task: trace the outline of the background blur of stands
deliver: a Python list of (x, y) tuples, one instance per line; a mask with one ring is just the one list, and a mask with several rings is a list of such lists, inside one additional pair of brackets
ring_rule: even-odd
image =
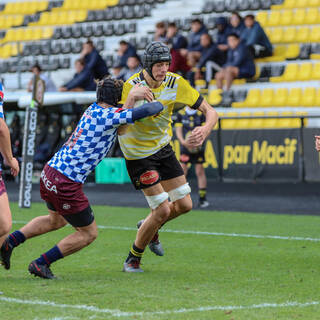
[[(12, 131), (14, 147), (18, 155), (21, 145), (16, 137), (21, 137), (24, 113), (23, 109), (30, 99), (25, 89), (30, 78), (30, 68), (36, 61), (48, 72), (58, 87), (67, 81), (73, 71), (73, 63), (79, 56), (83, 43), (89, 36), (111, 69), (114, 63), (119, 42), (124, 39), (136, 46), (138, 53), (142, 53), (147, 43), (153, 39), (154, 27), (157, 21), (175, 21), (186, 37), (190, 31), (190, 21), (196, 17), (202, 20), (215, 40), (216, 33), (216, 18), (220, 16), (229, 17), (232, 11), (237, 11), (243, 16), (252, 12), (268, 34), (275, 49), (272, 57), (256, 59), (257, 72), (254, 78), (235, 80), (227, 95), (217, 89), (214, 79), (208, 85), (202, 80), (196, 80), (196, 87), (218, 111), (221, 117), (233, 117), (221, 121), (219, 130), (214, 130), (211, 137), (214, 154), (207, 142), (207, 164), (209, 176), (218, 178), (222, 176), (224, 181), (249, 179), (266, 181), (270, 180), (311, 181), (320, 179), (317, 175), (319, 168), (318, 154), (314, 151), (313, 135), (319, 132), (319, 120), (312, 117), (320, 115), (320, 0), (110, 0), (100, 0), (0, 1), (0, 76), (4, 82), (6, 116)], [(36, 163), (39, 168), (72, 131), (84, 107), (94, 101), (95, 93), (46, 93), (45, 106), (39, 118), (37, 144), (40, 149)], [(293, 163), (289, 163), (289, 154), (284, 153), (286, 143), (295, 139), (297, 143)], [(254, 149), (257, 153), (259, 163), (252, 163)], [(254, 119), (233, 119), (236, 117), (258, 117)], [(218, 161), (223, 165), (219, 169), (215, 166)], [(260, 119), (261, 116), (281, 118)], [(262, 151), (270, 154), (262, 156)], [(249, 146), (246, 150), (240, 146)], [(262, 141), (267, 141), (267, 147)]]

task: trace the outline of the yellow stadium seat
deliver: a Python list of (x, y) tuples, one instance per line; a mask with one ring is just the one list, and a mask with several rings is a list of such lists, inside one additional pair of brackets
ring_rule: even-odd
[(283, 42), (287, 43), (296, 42), (296, 39), (297, 31), (296, 27), (288, 27), (286, 28), (285, 28), (283, 36)]
[[(235, 119), (221, 119), (221, 128), (224, 129), (230, 129), (234, 130), (236, 128), (237, 120), (237, 119), (233, 118)], [(237, 117), (238, 115), (238, 113), (234, 112), (229, 112), (224, 115), (227, 117)]]
[(300, 65), (296, 80), (302, 81), (306, 81), (311, 79), (311, 78), (313, 67), (312, 63), (305, 63)]
[(118, 4), (119, 2), (119, 0), (107, 0), (107, 5), (110, 6), (114, 6)]
[(320, 80), (320, 63), (318, 62), (314, 64), (312, 70), (311, 75), (311, 79), (316, 80)]
[(315, 106), (320, 107), (320, 89), (319, 87), (316, 93), (315, 102)]
[(248, 117), (250, 118), (237, 119), (236, 127), (239, 129), (247, 129), (251, 127), (252, 125), (252, 119), (250, 119), (251, 115), (251, 113), (249, 112), (242, 112), (241, 111), (240, 116), (244, 117)]
[(284, 73), (280, 76), (275, 77), (271, 77), (270, 80), (272, 82), (277, 82), (292, 81), (296, 81), (297, 76), (299, 67), (298, 64), (294, 63), (290, 64), (287, 64), (286, 69), (285, 67)]
[[(300, 128), (301, 126), (301, 122), (300, 118), (279, 118), (278, 125), (278, 127), (287, 128)], [(281, 116), (294, 116), (294, 113), (291, 111), (285, 111), (280, 113)]]
[(285, 59), (294, 59), (298, 58), (298, 57), (300, 53), (300, 48), (299, 44), (289, 44), (285, 53)]
[(53, 35), (53, 31), (54, 31), (53, 27), (44, 27), (46, 28), (42, 28), (41, 32), (42, 30), (42, 33), (41, 38), (44, 39), (50, 39)]
[(278, 118), (272, 118), (272, 117), (280, 115), (278, 114), (280, 113), (273, 111), (271, 111), (266, 113), (266, 116), (270, 116), (271, 118), (269, 118), (263, 119), (262, 127), (265, 128), (277, 128)]
[(281, 43), (286, 41), (283, 41), (284, 37), (284, 32), (283, 28), (266, 28), (266, 31), (269, 38), (272, 43)]
[(267, 89), (263, 89), (261, 94), (259, 106), (264, 107), (269, 107), (273, 106), (274, 91), (273, 88), (265, 88)]
[(303, 8), (298, 8), (300, 9), (296, 9), (293, 16), (292, 24), (295, 25), (300, 25), (304, 24), (304, 22), (306, 15), (306, 10)]
[(307, 0), (306, 6), (311, 7), (320, 7), (320, 0)]
[(308, 26), (304, 26), (297, 29), (296, 39), (296, 42), (302, 43), (305, 42), (309, 42), (309, 40), (310, 28)]
[(277, 10), (275, 11), (271, 11), (269, 14), (267, 24), (269, 26), (276, 26), (280, 25), (281, 13), (282, 12)]
[(311, 60), (320, 60), (320, 54), (311, 54), (310, 57)]
[(216, 90), (211, 90), (209, 94), (208, 99), (209, 104), (214, 105), (215, 105), (219, 104), (222, 100), (222, 95), (221, 97), (222, 90), (220, 89), (214, 89)]
[(319, 9), (317, 8), (309, 8), (306, 14), (304, 22), (306, 24), (312, 24), (319, 23), (319, 18), (320, 20), (319, 13)]
[(27, 28), (24, 35), (24, 39), (25, 41), (29, 41), (34, 40), (39, 38), (35, 37), (34, 36), (34, 28), (29, 28), (31, 27)]
[(232, 103), (232, 107), (237, 108), (255, 107), (259, 106), (260, 100), (260, 96), (261, 94), (260, 89), (256, 89), (256, 88), (248, 91), (247, 96), (245, 100), (241, 102), (236, 102)]
[(264, 27), (268, 26), (268, 12), (266, 11), (259, 11), (257, 14), (255, 19)]
[(273, 100), (273, 104), (274, 106), (279, 107), (286, 106), (288, 94), (288, 89), (286, 88), (279, 88), (275, 90), (274, 98)]
[[(263, 128), (263, 124), (264, 120), (263, 118), (255, 118), (251, 120), (253, 121), (252, 122), (251, 124), (252, 128), (260, 129)], [(252, 116), (258, 117), (261, 117), (265, 115), (266, 114), (262, 111), (256, 111), (258, 112), (254, 112), (253, 111)]]
[(301, 102), (302, 92), (301, 88), (292, 88), (289, 93), (287, 101), (288, 106), (292, 106), (297, 107), (295, 106), (300, 106)]
[(293, 16), (293, 11), (289, 9), (290, 10), (286, 10), (282, 11), (279, 23), (279, 25), (287, 26), (288, 25), (294, 24), (293, 22), (292, 24)]
[(309, 38), (310, 43), (311, 42), (320, 42), (320, 26), (315, 26), (313, 27), (312, 27)]
[(301, 105), (306, 107), (310, 107), (315, 106), (316, 92), (316, 88), (312, 87), (307, 87), (309, 88), (305, 88), (301, 99)]

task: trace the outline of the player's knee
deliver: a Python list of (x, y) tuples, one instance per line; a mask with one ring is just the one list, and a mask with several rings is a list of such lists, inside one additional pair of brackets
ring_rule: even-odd
[(166, 222), (170, 216), (171, 210), (168, 204), (163, 204), (161, 205), (153, 211), (153, 216), (154, 220), (159, 226)]
[(185, 197), (185, 198), (179, 201), (175, 202), (175, 208), (176, 212), (180, 214), (184, 214), (192, 210), (192, 202), (190, 198), (191, 197)]
[(2, 236), (9, 233), (12, 227), (12, 225), (11, 221), (3, 221), (3, 222), (0, 226), (0, 236)]

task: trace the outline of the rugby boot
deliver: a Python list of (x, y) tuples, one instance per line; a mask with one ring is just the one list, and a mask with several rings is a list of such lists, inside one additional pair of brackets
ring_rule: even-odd
[(10, 260), (13, 249), (13, 247), (10, 243), (8, 239), (9, 238), (6, 238), (3, 243), (0, 250), (1, 258), (1, 263), (4, 267), (6, 270), (10, 269)]
[(121, 271), (125, 272), (138, 273), (144, 272), (140, 267), (140, 259), (134, 258), (136, 257), (132, 257), (126, 262), (124, 262), (123, 270)]
[(41, 278), (50, 279), (56, 279), (56, 278), (50, 269), (50, 268), (48, 265), (44, 264), (45, 265), (39, 264), (34, 260), (29, 265), (28, 269), (29, 273), (39, 277)]
[(199, 207), (201, 208), (205, 208), (209, 206), (210, 205), (208, 201), (206, 200), (200, 199), (199, 202)]
[[(148, 245), (150, 250), (155, 254), (159, 256), (163, 256), (164, 254), (164, 250), (161, 243), (159, 239), (159, 234), (157, 231), (156, 233), (152, 239), (149, 243)], [(144, 220), (140, 220), (137, 224), (137, 225), (138, 230), (142, 224), (143, 224)]]

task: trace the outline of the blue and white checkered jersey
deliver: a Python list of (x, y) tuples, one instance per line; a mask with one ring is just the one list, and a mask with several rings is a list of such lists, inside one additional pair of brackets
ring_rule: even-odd
[[(3, 104), (3, 100), (4, 96), (2, 83), (0, 81), (0, 118), (4, 119)], [(0, 165), (0, 174), (2, 170), (1, 164)]]
[(118, 127), (123, 124), (129, 123), (133, 123), (132, 116), (132, 111), (129, 109), (116, 108), (112, 107), (108, 108), (104, 108), (93, 102), (83, 114), (76, 128), (68, 140), (54, 156), (49, 160), (48, 165), (52, 167), (70, 179), (76, 182), (84, 183), (87, 177), (95, 168), (103, 158), (105, 158), (108, 152), (113, 145), (116, 137)]

